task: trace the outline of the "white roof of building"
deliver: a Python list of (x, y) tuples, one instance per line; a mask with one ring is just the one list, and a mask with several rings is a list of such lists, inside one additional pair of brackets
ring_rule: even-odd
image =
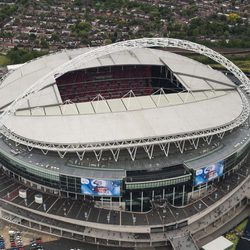
[(22, 64), (15, 64), (11, 65), (7, 65), (7, 69), (8, 71), (15, 70), (24, 65)]
[[(40, 78), (47, 74), (60, 65), (65, 63), (80, 54), (85, 52), (89, 50), (88, 48), (81, 48), (83, 49), (71, 50), (64, 50), (54, 54), (52, 54), (35, 59), (24, 64), (9, 73), (0, 84), (0, 92), (1, 96), (0, 101), (0, 109), (13, 101), (29, 87), (33, 84)], [(38, 105), (42, 106), (43, 104), (50, 105), (56, 104), (61, 102), (61, 98), (59, 94), (58, 90), (51, 86), (41, 91), (37, 94), (32, 96), (31, 99), (36, 99), (35, 104), (34, 105), (32, 100), (30, 104), (25, 103), (22, 107), (28, 107)], [(55, 80), (53, 77), (48, 84), (48, 85), (54, 82)], [(39, 100), (39, 104), (37, 103)]]
[(131, 111), (112, 112), (106, 109), (105, 103), (100, 103), (96, 113), (93, 109), (93, 106), (98, 106), (98, 103), (92, 106), (82, 108), (82, 114), (79, 114), (74, 104), (64, 108), (63, 112), (59, 106), (49, 107), (45, 109), (45, 115), (30, 115), (30, 110), (19, 111), (17, 115), (10, 117), (6, 122), (7, 127), (20, 136), (36, 141), (52, 143), (61, 143), (65, 144), (72, 143), (92, 143), (116, 141), (138, 139), (181, 134), (188, 132), (209, 129), (229, 123), (238, 117), (242, 111), (242, 102), (240, 97), (236, 91), (226, 91), (222, 95), (197, 102), (195, 101), (174, 105), (168, 105), (158, 108), (138, 109), (135, 103)]
[[(149, 49), (142, 48), (144, 49), (135, 49), (131, 51), (126, 50), (103, 56), (97, 59), (92, 60), (86, 64), (82, 64), (80, 68), (86, 68), (120, 64), (121, 65), (130, 64), (167, 65), (174, 73), (175, 75), (186, 88), (193, 91), (202, 90), (230, 89), (234, 87), (233, 83), (222, 73), (200, 63), (185, 57), (161, 50)], [(90, 48), (81, 48), (83, 49), (69, 50), (63, 50), (63, 51), (38, 58), (26, 63), (12, 72), (4, 79), (0, 85), (0, 92), (1, 96), (0, 101), (0, 110), (9, 104), (40, 78), (46, 75), (54, 69), (81, 54), (87, 52)], [(20, 108), (41, 106), (46, 105), (54, 105), (62, 102), (61, 98), (56, 85), (54, 87), (50, 86), (56, 82), (53, 76), (48, 81), (47, 88), (43, 89), (29, 98), (36, 99), (28, 103), (24, 103)]]
[[(188, 132), (210, 129), (230, 123), (240, 116), (242, 109), (242, 100), (233, 83), (223, 74), (207, 66), (185, 57), (168, 52), (150, 49), (135, 49), (131, 51), (125, 50), (97, 58), (80, 67), (94, 67), (119, 64), (134, 64), (165, 65), (171, 69), (189, 92), (182, 93), (154, 95), (71, 104), (63, 104), (54, 77), (48, 80), (47, 87), (34, 94), (18, 108), (26, 109), (15, 112), (15, 116), (9, 118), (6, 122), (6, 126), (20, 136), (36, 141), (51, 143), (92, 143), (129, 140), (181, 134)], [(25, 64), (7, 76), (0, 86), (0, 109), (5, 107), (41, 77), (48, 73), (53, 69), (82, 53), (87, 52), (88, 48), (65, 51), (40, 58)]]
[(233, 244), (233, 243), (224, 237), (222, 236), (218, 238), (217, 238), (209, 243), (203, 246), (202, 249), (205, 250), (225, 250), (234, 245)]

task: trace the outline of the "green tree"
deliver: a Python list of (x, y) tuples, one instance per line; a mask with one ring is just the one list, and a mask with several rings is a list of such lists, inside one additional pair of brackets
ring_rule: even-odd
[(10, 60), (10, 63), (13, 64), (23, 63), (27, 61), (32, 60), (34, 58), (39, 57), (48, 53), (44, 51), (36, 51), (24, 49), (20, 49), (16, 47), (15, 48), (8, 51), (7, 56)]

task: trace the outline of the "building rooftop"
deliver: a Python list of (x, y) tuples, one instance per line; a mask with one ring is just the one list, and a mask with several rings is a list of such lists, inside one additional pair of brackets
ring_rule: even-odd
[[(221, 129), (228, 125), (237, 126), (237, 122), (244, 114), (244, 102), (234, 83), (222, 73), (200, 63), (182, 56), (161, 50), (141, 48), (111, 52), (105, 55), (92, 57), (90, 61), (83, 60), (85, 53), (91, 49), (85, 48), (76, 50), (65, 50), (61, 52), (39, 58), (25, 64), (6, 76), (1, 84), (0, 93), (2, 97), (0, 101), (0, 107), (6, 107), (28, 88), (41, 81), (45, 84), (41, 90), (30, 95), (28, 99), (18, 103), (16, 114), (9, 117), (3, 121), (8, 130), (25, 144), (31, 141), (34, 145), (66, 145), (66, 150), (69, 151), (69, 144), (75, 151), (77, 146), (86, 145), (86, 151), (91, 150), (88, 146), (104, 149), (105, 144), (120, 143), (132, 141), (154, 140), (158, 138), (182, 136), (190, 136), (201, 131), (207, 133), (213, 129)], [(137, 96), (130, 96), (108, 100), (104, 99), (99, 99), (87, 102), (71, 103), (63, 103), (56, 80), (57, 76), (57, 69), (59, 75), (81, 69), (116, 65), (156, 65), (168, 68), (185, 88), (182, 92), (168, 94), (161, 92), (149, 95)], [(43, 78), (44, 74), (48, 77)]]
[(213, 249), (220, 250), (224, 250), (228, 249), (233, 246), (233, 243), (224, 237), (222, 236), (218, 238), (203, 246), (202, 249), (205, 250), (215, 250)]
[[(236, 91), (226, 91), (219, 96), (201, 101), (150, 109), (139, 109), (123, 112), (109, 112), (89, 114), (61, 115), (59, 108), (56, 112), (56, 107), (53, 107), (52, 115), (17, 115), (9, 117), (5, 124), (8, 128), (16, 134), (22, 137), (33, 141), (54, 144), (52, 143), (67, 144), (94, 144), (118, 141), (135, 140), (185, 134), (185, 133), (211, 129), (228, 124), (232, 122), (241, 115), (242, 109), (242, 99)], [(100, 109), (103, 104), (99, 104)], [(65, 113), (67, 108), (65, 106)]]

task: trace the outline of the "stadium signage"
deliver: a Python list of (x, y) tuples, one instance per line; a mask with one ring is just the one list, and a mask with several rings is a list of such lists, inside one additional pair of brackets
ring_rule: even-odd
[(208, 166), (204, 167), (200, 169), (196, 170), (194, 184), (196, 186), (206, 183), (214, 179), (223, 175), (224, 164), (224, 160), (222, 160), (218, 162)]
[(120, 196), (121, 192), (121, 187), (122, 181), (120, 180), (109, 180), (95, 179), (85, 178), (81, 178), (81, 193), (86, 194), (84, 195), (99, 196), (116, 196), (116, 197)]

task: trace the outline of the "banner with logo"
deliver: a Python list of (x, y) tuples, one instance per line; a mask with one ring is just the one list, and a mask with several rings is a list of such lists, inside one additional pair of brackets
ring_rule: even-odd
[(81, 192), (84, 194), (94, 196), (120, 196), (121, 191), (121, 187), (122, 181), (120, 180), (109, 180), (95, 179), (85, 178), (81, 178)]
[(224, 164), (224, 160), (223, 160), (211, 165), (204, 167), (198, 170), (196, 170), (195, 182), (194, 184), (195, 186), (203, 184), (212, 180), (223, 175)]

